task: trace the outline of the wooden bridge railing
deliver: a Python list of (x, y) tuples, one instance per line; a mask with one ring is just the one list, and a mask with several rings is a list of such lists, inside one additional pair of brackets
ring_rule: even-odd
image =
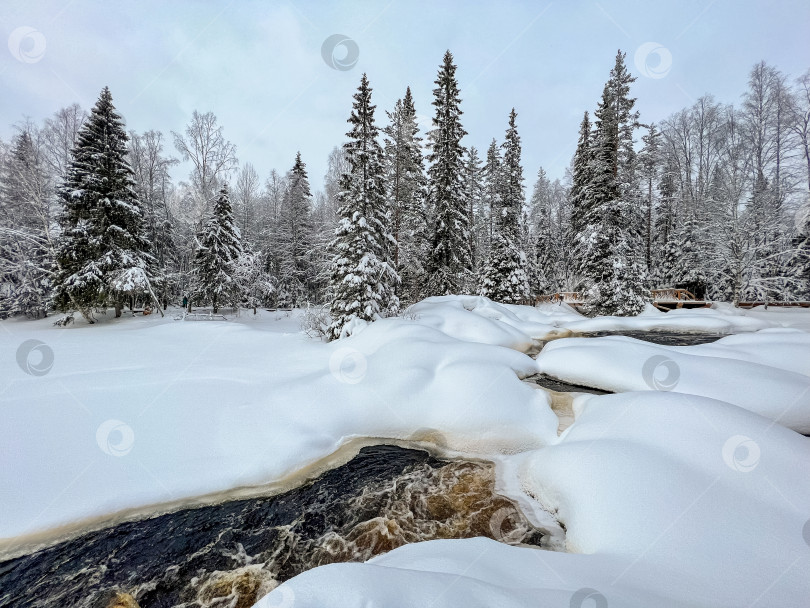
[(666, 288), (668, 289), (661, 289), (651, 290), (653, 301), (659, 302), (660, 301), (696, 301), (697, 299), (693, 292), (683, 289)]
[(535, 303), (558, 303), (563, 302), (571, 304), (583, 303), (582, 292), (559, 292), (553, 294), (535, 296)]
[[(654, 304), (677, 302), (679, 307), (685, 302), (689, 302), (702, 303), (703, 301), (698, 301), (695, 295), (686, 289), (667, 288), (651, 290), (652, 299)], [(558, 293), (539, 295), (534, 298), (535, 305), (542, 303), (558, 303), (562, 302), (576, 306), (584, 303), (583, 292), (558, 292)]]
[[(653, 305), (662, 310), (671, 310), (675, 308), (697, 308), (710, 306), (712, 302), (697, 298), (693, 293), (685, 289), (665, 288), (651, 290), (652, 301)], [(542, 303), (565, 303), (576, 307), (584, 303), (583, 292), (559, 292), (551, 294), (538, 295), (524, 302), (524, 304), (535, 305)], [(752, 301), (750, 302), (738, 302), (737, 307), (742, 308), (752, 308), (756, 306), (797, 307), (810, 308), (810, 301)]]

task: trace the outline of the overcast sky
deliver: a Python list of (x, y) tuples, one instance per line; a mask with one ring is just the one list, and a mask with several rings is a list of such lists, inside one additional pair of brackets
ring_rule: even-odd
[[(373, 2), (167, 1), (0, 0), (0, 31), (9, 43), (0, 53), (0, 137), (8, 141), (14, 124), (27, 115), (38, 121), (74, 101), (91, 108), (103, 86), (108, 85), (129, 129), (164, 131), (172, 154), (170, 131), (182, 131), (193, 110), (215, 112), (227, 138), (236, 144), (240, 162), (252, 162), (264, 179), (272, 167), (286, 172), (300, 149), (315, 188), (321, 188), (329, 150), (344, 140), (352, 95), (363, 71), (369, 75), (379, 125), (410, 84), (418, 113), (429, 123), (432, 84), (445, 49), (455, 55), (462, 92), (463, 125), (469, 134), (462, 142), (485, 150), (492, 137), (502, 140), (510, 108), (516, 107), (528, 188), (542, 165), (552, 177), (562, 177), (573, 152), (582, 112), (594, 109), (619, 47), (627, 53), (628, 66), (638, 79), (632, 89), (644, 122), (661, 120), (707, 92), (724, 102), (738, 102), (753, 63), (763, 59), (794, 78), (810, 68), (810, 1), (699, 0), (661, 1), (454, 2), (402, 0)], [(339, 33), (355, 42), (359, 53), (353, 66), (339, 65), (345, 59), (352, 63), (351, 42), (337, 46), (332, 57), (340, 70), (327, 64), (321, 53), (325, 39)], [(174, 178), (186, 179), (187, 165), (178, 168)]]

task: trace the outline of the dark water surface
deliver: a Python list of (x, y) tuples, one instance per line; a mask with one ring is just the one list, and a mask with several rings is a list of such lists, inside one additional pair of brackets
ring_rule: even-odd
[(599, 389), (569, 383), (544, 374), (536, 374), (523, 379), (527, 381), (533, 382), (542, 387), (557, 392), (578, 392), (599, 395), (611, 394), (610, 391), (606, 391)]
[(28, 555), (0, 563), (0, 607), (108, 608), (114, 606), (151, 608), (176, 607), (192, 608), (215, 607), (247, 608), (278, 584), (310, 568), (326, 563), (365, 560), (407, 543), (438, 538), (463, 538), (482, 536), (540, 546), (544, 532), (531, 526), (514, 502), (494, 492), (494, 467), (491, 463), (437, 459), (424, 451), (390, 446), (364, 447), (353, 460), (298, 488), (276, 496), (235, 500), (216, 505), (192, 508), (98, 530)]
[(714, 334), (687, 332), (653, 331), (602, 331), (598, 332), (590, 332), (586, 334), (582, 334), (582, 337), (593, 337), (614, 336), (619, 335), (634, 338), (640, 340), (662, 345), (675, 346), (689, 346), (709, 343), (714, 342), (726, 336), (728, 334)]

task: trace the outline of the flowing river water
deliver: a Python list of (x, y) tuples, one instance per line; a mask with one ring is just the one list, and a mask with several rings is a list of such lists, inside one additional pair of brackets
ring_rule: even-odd
[(279, 495), (228, 501), (220, 504), (191, 508), (93, 531), (39, 551), (0, 563), (0, 607), (156, 608), (247, 608), (281, 582), (313, 567), (334, 562), (363, 561), (407, 543), (436, 539), (485, 536), (506, 542), (542, 546), (547, 532), (533, 526), (514, 501), (495, 492), (495, 466), (490, 462), (440, 459), (420, 450), (384, 445), (363, 448), (354, 459), (299, 487)]

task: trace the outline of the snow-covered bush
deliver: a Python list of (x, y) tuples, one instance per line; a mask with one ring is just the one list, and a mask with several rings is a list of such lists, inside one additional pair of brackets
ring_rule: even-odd
[(325, 306), (316, 306), (308, 305), (301, 317), (300, 325), (302, 330), (310, 337), (326, 340), (328, 335), (328, 330), (332, 320), (327, 307)]

